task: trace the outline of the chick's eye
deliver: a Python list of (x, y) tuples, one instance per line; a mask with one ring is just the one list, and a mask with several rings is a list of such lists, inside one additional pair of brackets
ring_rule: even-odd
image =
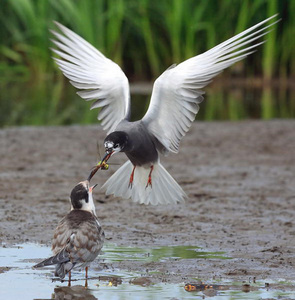
[(119, 144), (115, 144), (114, 148), (115, 148), (119, 147)]

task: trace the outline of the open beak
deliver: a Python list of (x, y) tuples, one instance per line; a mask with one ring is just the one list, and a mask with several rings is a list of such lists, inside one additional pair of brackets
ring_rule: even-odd
[(89, 190), (90, 194), (93, 190), (98, 184), (96, 184), (90, 187), (89, 186)]
[(95, 174), (108, 160), (112, 155), (115, 152), (112, 150), (110, 151), (106, 151), (106, 152), (103, 158), (92, 170), (87, 180), (90, 181), (91, 179)]

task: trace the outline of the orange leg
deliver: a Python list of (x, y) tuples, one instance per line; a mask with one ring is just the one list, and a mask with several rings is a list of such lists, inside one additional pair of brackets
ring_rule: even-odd
[(131, 173), (128, 187), (131, 188), (132, 188), (134, 176), (134, 174), (136, 166), (134, 166), (133, 169), (132, 173)]
[(147, 183), (146, 188), (150, 185), (152, 188), (152, 182), (151, 175), (153, 171), (154, 167), (153, 164), (150, 168), (150, 173), (149, 174)]
[(69, 279), (68, 284), (69, 288), (71, 285), (71, 271), (69, 271), (68, 275)]

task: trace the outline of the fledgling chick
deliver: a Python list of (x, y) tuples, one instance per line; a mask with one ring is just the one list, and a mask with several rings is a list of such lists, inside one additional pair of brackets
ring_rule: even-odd
[(85, 268), (86, 276), (86, 281), (87, 279), (88, 265), (97, 257), (101, 250), (104, 240), (104, 233), (98, 221), (93, 200), (92, 192), (96, 185), (90, 187), (88, 180), (78, 183), (73, 189), (70, 196), (71, 206), (71, 210), (59, 223), (54, 232), (52, 243), (53, 256), (37, 264), (32, 268), (38, 268), (50, 265), (56, 265), (55, 275), (63, 279), (68, 272), (69, 274), (69, 285), (71, 278), (71, 270), (78, 268)]

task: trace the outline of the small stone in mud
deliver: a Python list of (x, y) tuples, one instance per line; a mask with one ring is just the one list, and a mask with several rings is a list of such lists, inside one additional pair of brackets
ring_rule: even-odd
[(99, 281), (108, 281), (110, 283), (114, 286), (116, 286), (122, 284), (122, 280), (121, 277), (115, 276), (99, 276)]
[(134, 278), (134, 279), (130, 281), (130, 284), (138, 285), (143, 286), (150, 286), (152, 283), (151, 279), (147, 277), (137, 277), (139, 278)]
[(235, 270), (231, 270), (225, 274), (230, 276), (234, 275), (247, 275), (248, 273), (248, 271), (244, 269), (233, 269)]
[(249, 284), (243, 284), (242, 289), (243, 292), (250, 292), (251, 289)]
[(6, 272), (7, 272), (12, 268), (10, 267), (0, 267), (0, 274)]

